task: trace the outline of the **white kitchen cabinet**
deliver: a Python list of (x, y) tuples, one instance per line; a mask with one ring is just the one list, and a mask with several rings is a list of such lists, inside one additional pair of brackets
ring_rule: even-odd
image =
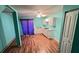
[(35, 30), (35, 34), (38, 34), (43, 33), (46, 37), (50, 38), (54, 38), (55, 36), (55, 30), (51, 30), (43, 28), (36, 28)]

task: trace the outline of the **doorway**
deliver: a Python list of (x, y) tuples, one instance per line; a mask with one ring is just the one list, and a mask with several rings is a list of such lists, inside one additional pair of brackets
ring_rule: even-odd
[(75, 32), (76, 25), (77, 21), (78, 15), (79, 10), (69, 10), (71, 11), (67, 11), (65, 14), (64, 26), (63, 30), (63, 34), (61, 44), (60, 52), (63, 53), (71, 53), (73, 41)]

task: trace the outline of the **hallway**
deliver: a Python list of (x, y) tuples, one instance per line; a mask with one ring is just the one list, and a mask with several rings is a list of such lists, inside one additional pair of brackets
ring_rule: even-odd
[(38, 35), (25, 36), (22, 37), (22, 46), (21, 47), (17, 47), (15, 43), (15, 41), (3, 52), (6, 53), (4, 52), (8, 53), (58, 53), (58, 47), (59, 49), (58, 44), (58, 42), (54, 39), (49, 39), (43, 34), (36, 34)]
[[(18, 5), (8, 6), (4, 5), (6, 6), (1, 6), (2, 10), (1, 8), (1, 12), (0, 14), (1, 18), (0, 21), (1, 21), (0, 25), (1, 23), (0, 28), (1, 26), (0, 33), (1, 38), (0, 41), (0, 52), (9, 53), (13, 53), (11, 52), (16, 53), (14, 52), (19, 53), (44, 53), (42, 52), (47, 53), (55, 53), (59, 52), (59, 44), (61, 29), (62, 25), (61, 27), (61, 21), (59, 21), (61, 18), (62, 20), (62, 13), (59, 12), (60, 11), (62, 12), (62, 7), (64, 6), (58, 5), (49, 5), (51, 6), (47, 5)], [(58, 13), (55, 15), (53, 15), (53, 13)], [(59, 18), (55, 17), (58, 16), (61, 15)], [(59, 22), (59, 24), (56, 23)], [(60, 19), (58, 20), (56, 19)], [(59, 31), (58, 29), (59, 27)]]
[(0, 55), (0, 59), (68, 59), (79, 59), (79, 27), (79, 0), (61, 0), (29, 0), (1, 0), (0, 4)]
[(69, 6), (65, 5), (1, 5), (0, 8), (0, 52), (3, 53), (3, 52), (6, 53), (56, 53), (69, 52), (67, 53), (75, 52), (79, 52), (79, 45), (78, 47), (79, 42), (78, 38), (79, 33), (78, 29), (79, 29), (78, 23), (79, 17), (79, 5), (67, 5)]

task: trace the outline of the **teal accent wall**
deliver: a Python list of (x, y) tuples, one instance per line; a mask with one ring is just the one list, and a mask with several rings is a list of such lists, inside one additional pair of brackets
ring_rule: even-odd
[(66, 11), (79, 8), (79, 5), (64, 5), (64, 11)]
[[(0, 8), (0, 52), (4, 52), (3, 51), (13, 40), (14, 39), (16, 38), (16, 42), (19, 47), (21, 43), (20, 31), (20, 27), (19, 29), (20, 25), (19, 27), (18, 15), (15, 9), (14, 10), (11, 6), (7, 6), (3, 5), (5, 6), (1, 5)], [(7, 7), (13, 10), (13, 12), (9, 12), (5, 13), (3, 12), (6, 7)]]
[[(1, 17), (1, 13), (5, 8), (6, 7), (2, 5), (1, 7), (0, 5), (0, 53), (2, 51), (4, 47), (2, 39), (4, 39), (5, 39), (4, 34), (3, 28), (2, 25)], [(6, 44), (5, 40), (4, 40), (4, 44)]]
[[(55, 35), (58, 41), (62, 40), (61, 39), (61, 35), (63, 24), (64, 19), (63, 21), (64, 16), (62, 15), (64, 15), (63, 11), (61, 12), (59, 12), (51, 16), (53, 17), (51, 18), (56, 17), (56, 27), (54, 28), (56, 32), (55, 31)], [(52, 34), (53, 34), (53, 33), (52, 32)]]
[(6, 13), (0, 13), (0, 51), (2, 51), (5, 47), (9, 45), (15, 37), (15, 32), (14, 28), (13, 19), (12, 15), (10, 15)]
[(42, 22), (43, 18), (39, 17), (41, 18), (37, 17), (35, 18), (34, 19), (34, 26), (37, 28), (43, 27), (43, 23)]
[[(2, 39), (5, 39), (4, 33), (2, 25), (1, 16), (1, 12), (0, 15), (0, 53), (3, 49), (5, 44), (6, 44), (6, 41)], [(3, 44), (4, 42), (4, 45)]]
[(2, 5), (1, 5), (0, 8), (0, 12), (1, 12), (7, 7)]
[(5, 46), (7, 46), (15, 37), (15, 32), (14, 27), (12, 14), (8, 13), (10, 14), (6, 13), (1, 13), (1, 17), (2, 25), (4, 33), (6, 43)]

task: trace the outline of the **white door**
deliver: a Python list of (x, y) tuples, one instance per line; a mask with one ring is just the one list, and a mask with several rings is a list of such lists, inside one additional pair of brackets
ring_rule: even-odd
[(73, 40), (75, 28), (76, 27), (76, 23), (78, 14), (78, 9), (77, 11), (73, 11), (66, 13), (65, 20), (63, 33), (61, 45), (60, 52), (63, 53), (70, 53), (71, 52)]

